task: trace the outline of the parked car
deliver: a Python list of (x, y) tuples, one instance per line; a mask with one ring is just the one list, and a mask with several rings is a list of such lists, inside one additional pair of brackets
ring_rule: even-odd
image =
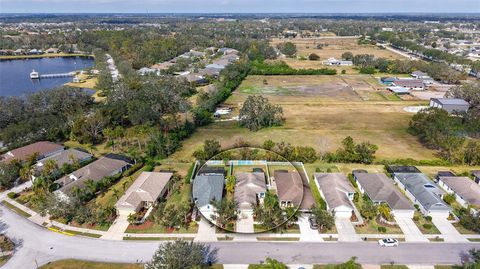
[(386, 238), (378, 241), (379, 245), (383, 247), (395, 247), (399, 245), (399, 244), (398, 240), (391, 238)]
[(314, 230), (318, 230), (319, 226), (316, 221), (314, 217), (312, 216), (311, 215), (308, 219), (310, 226), (310, 228)]

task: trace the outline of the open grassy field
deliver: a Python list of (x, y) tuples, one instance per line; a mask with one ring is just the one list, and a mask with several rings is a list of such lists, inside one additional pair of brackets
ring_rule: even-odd
[(84, 261), (77, 260), (71, 259), (63, 260), (52, 262), (39, 268), (43, 269), (142, 269), (145, 267), (140, 264), (130, 264), (108, 263), (104, 263)]
[[(357, 44), (357, 38), (323, 38), (306, 38), (284, 39), (275, 38), (271, 40), (271, 45), (275, 46), (280, 43), (288, 41), (293, 42), (297, 48), (297, 59), (282, 59), (293, 68), (313, 68), (315, 69), (324, 67), (321, 62), (331, 57), (334, 57), (340, 60), (342, 53), (349, 51), (355, 55), (360, 54), (372, 54), (378, 57), (382, 57), (388, 59), (405, 59), (404, 57), (391, 51), (372, 45), (361, 45)], [(299, 57), (307, 57), (313, 52), (321, 57), (318, 61), (300, 60)], [(351, 67), (345, 66), (347, 67), (336, 67), (337, 71), (339, 72), (344, 69), (349, 73), (359, 73)], [(320, 49), (316, 47), (320, 45), (324, 46)]]
[(286, 120), (283, 126), (264, 129), (257, 132), (251, 132), (245, 128), (240, 127), (237, 122), (218, 122), (197, 130), (192, 136), (183, 143), (183, 148), (173, 155), (172, 159), (181, 160), (192, 160), (192, 152), (200, 148), (205, 139), (215, 138), (225, 147), (233, 145), (237, 141), (241, 139), (254, 145), (262, 145), (265, 140), (270, 139), (276, 142), (285, 141), (294, 145), (311, 146), (322, 152), (336, 150), (346, 136), (351, 136), (357, 141), (369, 141), (379, 146), (376, 156), (380, 159), (412, 158), (418, 160), (435, 158), (435, 151), (430, 150), (421, 145), (418, 140), (406, 131), (412, 114), (404, 111), (404, 107), (424, 103), (417, 101), (398, 101), (386, 100), (375, 77), (364, 75), (347, 75), (345, 76), (249, 76), (231, 96), (226, 103), (234, 108), (233, 115), (237, 115), (239, 109), (246, 98), (252, 94), (260, 94), (268, 98), (271, 102), (282, 106)]

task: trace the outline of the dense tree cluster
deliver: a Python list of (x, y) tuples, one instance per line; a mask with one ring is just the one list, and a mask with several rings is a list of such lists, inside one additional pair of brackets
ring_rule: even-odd
[(281, 53), (287, 56), (288, 57), (293, 57), (296, 55), (297, 51), (296, 45), (294, 43), (290, 42), (285, 42), (277, 45), (277, 47)]
[(217, 262), (217, 254), (218, 250), (207, 245), (203, 244), (180, 240), (177, 240), (173, 242), (162, 243), (154, 254), (150, 262), (145, 265), (145, 269), (175, 269), (179, 268), (192, 269), (196, 269), (207, 268)]
[(278, 105), (274, 105), (269, 102), (268, 99), (260, 95), (253, 95), (247, 97), (240, 110), (240, 121), (241, 125), (246, 127), (252, 131), (257, 131), (263, 128), (268, 127), (281, 125), (284, 121), (282, 108)]
[(338, 149), (335, 153), (331, 153), (327, 155), (327, 161), (332, 162), (360, 163), (369, 164), (373, 162), (375, 158), (375, 154), (379, 147), (369, 142), (363, 142), (359, 144), (356, 144), (352, 137), (348, 136), (342, 142), (342, 147)]

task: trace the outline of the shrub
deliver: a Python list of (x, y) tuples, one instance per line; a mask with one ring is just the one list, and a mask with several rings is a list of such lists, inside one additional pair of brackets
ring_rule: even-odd
[(417, 216), (414, 216), (413, 219), (413, 221), (417, 222), (421, 219)]
[(430, 222), (432, 221), (432, 217), (430, 216), (426, 216), (425, 219)]
[(341, 70), (341, 74), (346, 74), (346, 70)]
[(387, 230), (386, 227), (379, 226), (377, 229), (379, 231), (377, 232), (386, 233)]
[(17, 197), (17, 193), (13, 192), (10, 192), (7, 194), (8, 198), (13, 199), (15, 199)]
[(427, 229), (428, 230), (432, 228), (432, 224), (426, 223), (424, 225), (423, 223), (423, 228)]
[(316, 61), (320, 59), (320, 58), (317, 54), (313, 53), (311, 53), (308, 57), (308, 59), (312, 61)]

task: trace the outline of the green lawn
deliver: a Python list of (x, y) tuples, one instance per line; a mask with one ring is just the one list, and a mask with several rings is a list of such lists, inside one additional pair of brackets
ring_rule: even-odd
[(19, 208), (18, 208), (12, 204), (6, 201), (2, 201), (2, 204), (6, 206), (8, 208), (20, 215), (27, 218), (31, 217), (32, 216), (28, 213), (24, 211)]
[[(148, 234), (163, 233), (172, 233), (171, 231), (168, 231), (166, 227), (160, 224), (155, 223), (153, 226), (143, 229), (136, 229), (134, 225), (130, 225), (125, 232), (128, 233), (144, 233)], [(183, 227), (179, 229), (174, 231), (173, 233), (196, 233), (198, 232), (198, 226), (195, 222), (191, 222), (193, 223), (190, 223), (190, 227), (187, 229)]]
[(194, 237), (184, 237), (180, 238), (174, 237), (123, 237), (123, 240), (132, 241), (172, 241), (179, 239), (187, 241), (193, 241)]
[(368, 222), (368, 224), (362, 227), (357, 227), (356, 225), (355, 229), (358, 234), (379, 234), (378, 227), (384, 227), (387, 229), (385, 233), (386, 234), (403, 234), (402, 230), (397, 226), (398, 227), (389, 227), (381, 225), (380, 225), (374, 220), (372, 220)]
[(380, 269), (407, 269), (409, 268), (405, 265), (381, 265)]
[[(440, 232), (437, 228), (432, 222), (425, 219), (425, 217), (417, 211), (416, 211), (414, 215), (414, 217), (415, 217), (419, 219), (416, 221), (414, 220), (415, 223), (420, 230), (423, 234), (440, 234)], [(432, 228), (430, 229), (426, 229), (423, 225), (426, 224), (431, 224), (432, 226)]]
[[(71, 259), (63, 260), (52, 262), (39, 268), (41, 269), (142, 269), (144, 268), (143, 264), (132, 264), (112, 263), (108, 263), (94, 262), (77, 260)], [(223, 265), (219, 264), (211, 265), (210, 269), (223, 269)]]

